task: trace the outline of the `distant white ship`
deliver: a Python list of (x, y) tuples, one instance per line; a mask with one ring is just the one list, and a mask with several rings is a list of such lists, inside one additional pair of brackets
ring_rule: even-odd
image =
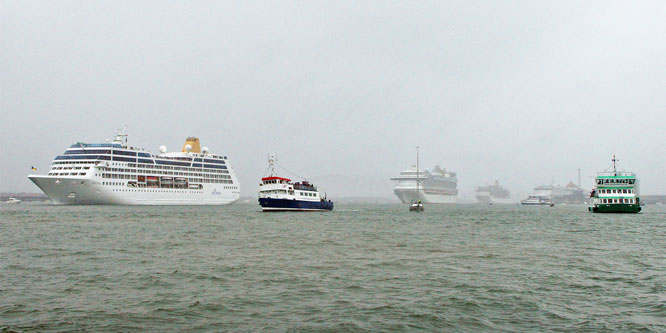
[(188, 137), (181, 152), (166, 152), (166, 147), (160, 146), (160, 154), (154, 155), (143, 149), (127, 146), (127, 135), (124, 130), (119, 132), (111, 143), (77, 143), (72, 145), (62, 154), (55, 158), (47, 175), (32, 175), (28, 176), (50, 199), (55, 204), (115, 204), (138, 205), (223, 205), (235, 202), (241, 195), (238, 181), (227, 157), (210, 153), (206, 147), (200, 149), (199, 138)]
[(553, 206), (554, 204), (549, 197), (545, 196), (537, 195), (530, 195), (525, 199), (520, 201), (521, 205), (542, 206)]
[(431, 171), (426, 170), (418, 171), (415, 165), (409, 169), (402, 171), (398, 177), (391, 177), (392, 180), (397, 182), (394, 191), (395, 195), (404, 203), (409, 203), (417, 198), (417, 171), (419, 182), (418, 199), (425, 203), (456, 203), (458, 191), (457, 188), (457, 176), (455, 172), (447, 171), (437, 166)]
[(475, 193), (476, 200), (481, 203), (492, 204), (498, 203), (499, 204), (505, 204), (512, 203), (510, 196), (510, 192), (506, 189), (500, 185), (496, 180), (494, 185), (478, 187)]
[(585, 191), (571, 181), (566, 186), (556, 185), (543, 185), (535, 187), (533, 193), (529, 195), (529, 198), (522, 201), (521, 202), (528, 200), (530, 198), (540, 198), (548, 204), (552, 203), (559, 204), (576, 204), (585, 203), (586, 197)]
[(11, 204), (18, 204), (22, 202), (22, 200), (21, 200), (13, 197), (9, 197), (7, 201), (6, 202), (6, 203)]

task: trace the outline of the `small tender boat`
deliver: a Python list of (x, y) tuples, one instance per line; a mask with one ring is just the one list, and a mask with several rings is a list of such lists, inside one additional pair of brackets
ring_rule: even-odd
[(7, 201), (6, 202), (6, 203), (11, 204), (18, 204), (22, 202), (23, 201), (13, 197), (9, 197)]
[(424, 211), (424, 207), (420, 200), (419, 200), (415, 202), (410, 204), (409, 211)]
[(417, 145), (416, 150), (417, 150), (416, 155), (416, 167), (417, 171), (416, 176), (416, 200), (411, 203), (409, 209), (410, 212), (414, 211), (415, 212), (422, 212), (424, 211), (424, 207), (419, 198), (419, 186), (420, 182), (419, 175), (420, 171), (419, 170), (419, 148)]

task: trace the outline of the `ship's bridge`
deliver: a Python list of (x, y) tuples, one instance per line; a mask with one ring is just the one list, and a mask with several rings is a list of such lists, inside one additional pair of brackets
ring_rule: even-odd
[(286, 178), (274, 176), (270, 176), (272, 177), (266, 177), (262, 178), (262, 183), (263, 185), (274, 184), (288, 184), (292, 181), (291, 180)]

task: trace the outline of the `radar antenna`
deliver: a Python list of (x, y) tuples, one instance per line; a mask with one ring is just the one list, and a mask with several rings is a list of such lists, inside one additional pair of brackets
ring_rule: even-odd
[(268, 155), (269, 169), (270, 167), (271, 172), (270, 176), (272, 177), (276, 175), (275, 172), (275, 165), (277, 161), (276, 154), (272, 153)]
[(127, 139), (128, 135), (126, 133), (127, 125), (125, 125), (123, 129), (119, 129), (118, 132), (114, 138), (113, 143), (119, 143), (117, 144), (127, 143)]

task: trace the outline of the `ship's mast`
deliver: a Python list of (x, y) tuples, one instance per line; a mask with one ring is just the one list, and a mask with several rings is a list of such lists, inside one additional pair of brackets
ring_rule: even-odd
[(276, 155), (273, 153), (272, 153), (268, 155), (268, 159), (270, 170), (271, 168), (271, 173), (270, 175), (271, 177), (276, 175), (275, 172), (275, 164), (277, 160)]
[(617, 161), (616, 157), (614, 153), (612, 161), (613, 163), (613, 171), (616, 176), (616, 163), (618, 160)]
[(419, 146), (416, 147), (417, 159), (416, 168), (417, 173), (416, 192), (416, 197), (418, 203), (419, 193), (419, 154)]
[(128, 135), (126, 133), (127, 125), (125, 125), (125, 126), (122, 130), (120, 129), (119, 128), (118, 132), (114, 138), (113, 143), (124, 144), (122, 143), (127, 143), (127, 137)]

